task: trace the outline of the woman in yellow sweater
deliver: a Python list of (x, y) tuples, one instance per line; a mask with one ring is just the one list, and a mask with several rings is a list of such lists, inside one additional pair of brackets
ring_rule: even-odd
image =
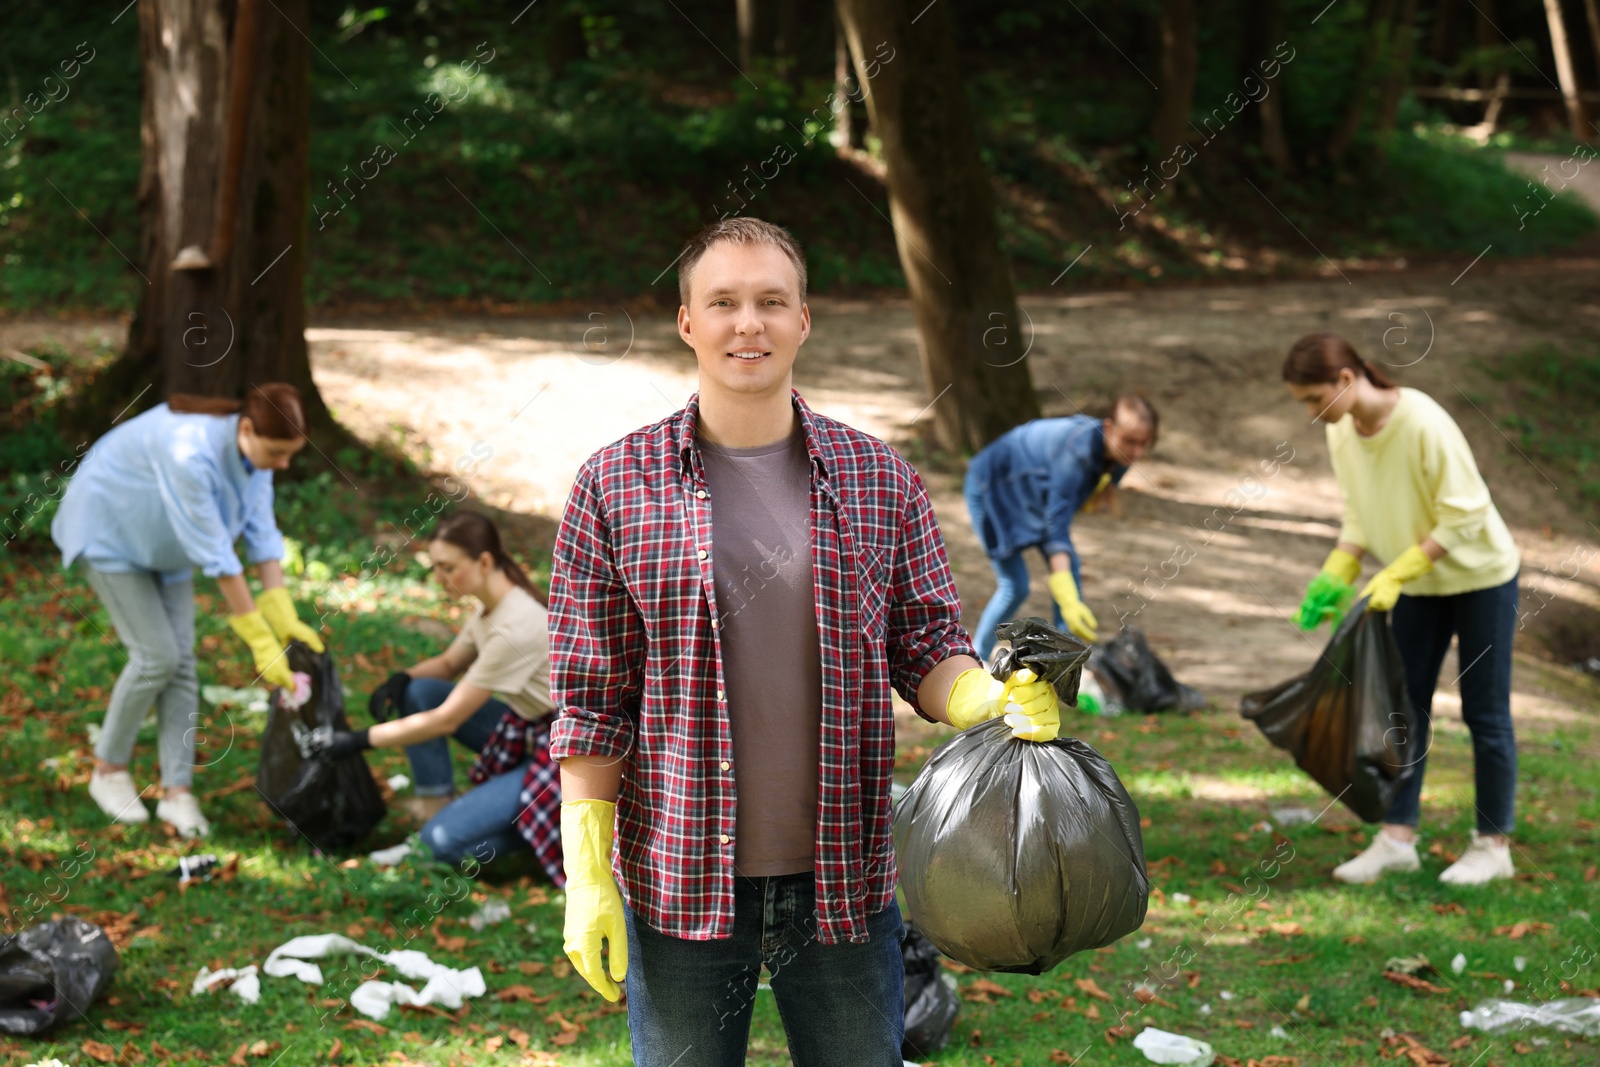
[[(1336, 335), (1318, 332), (1302, 338), (1291, 349), (1282, 371), (1289, 390), (1325, 428), (1331, 459), (1345, 507), (1339, 540), (1322, 569), (1352, 584), (1360, 574), (1362, 556), (1369, 553), (1385, 565), (1363, 588), (1368, 610), (1388, 611), (1405, 668), (1407, 691), (1426, 736), (1440, 668), (1454, 636), (1459, 641), (1461, 705), (1474, 750), (1476, 827), (1470, 846), (1439, 878), (1450, 884), (1479, 884), (1514, 874), (1507, 835), (1513, 831), (1517, 757), (1510, 707), (1512, 643), (1517, 617), (1519, 555), (1457, 423), (1435, 400), (1418, 390), (1398, 387)], [(1337, 880), (1354, 883), (1373, 882), (1387, 870), (1417, 870), (1416, 828), (1426, 751), (1402, 786), (1368, 849), (1333, 870)]]

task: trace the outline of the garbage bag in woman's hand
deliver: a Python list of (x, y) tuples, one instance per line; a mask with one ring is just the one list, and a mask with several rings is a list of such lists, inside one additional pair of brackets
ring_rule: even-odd
[(315, 846), (326, 851), (348, 848), (360, 842), (386, 814), (386, 803), (361, 753), (330, 762), (313, 757), (305, 743), (318, 726), (344, 731), (351, 729), (343, 709), (343, 690), (330, 653), (315, 653), (300, 641), (291, 641), (286, 650), (291, 669), (311, 676), (311, 698), (295, 708), (283, 689), (275, 689), (270, 699), (267, 725), (263, 736), (256, 788), (269, 807)]
[[(897, 805), (894, 826), (896, 855), (910, 916), (919, 931), (950, 958), (979, 969), (1041, 974), (1076, 952), (1104, 946), (1141, 927), (1147, 909), (1148, 883), (1137, 809), (1107, 760), (1083, 742), (1066, 737), (1042, 743), (1017, 739), (1001, 717), (966, 730), (937, 750)], [(1037, 619), (1024, 619), (996, 631), (1013, 646), (995, 660), (994, 674), (1003, 678), (1024, 665), (1052, 682), (1066, 703), (1074, 698), (1089, 647)]]
[(1426, 740), (1417, 734), (1414, 712), (1405, 691), (1404, 668), (1386, 613), (1365, 611), (1365, 599), (1351, 609), (1310, 671), (1266, 690), (1245, 695), (1241, 702), (1241, 716), (1254, 722), (1272, 744), (1289, 752), (1304, 771), (1367, 823), (1382, 821), (1401, 782), (1412, 774)]
[(28, 928), (17, 934), (0, 937), (0, 1032), (36, 1036), (87, 1014), (89, 1007), (110, 984), (119, 964), (118, 955), (102, 928), (70, 915)]

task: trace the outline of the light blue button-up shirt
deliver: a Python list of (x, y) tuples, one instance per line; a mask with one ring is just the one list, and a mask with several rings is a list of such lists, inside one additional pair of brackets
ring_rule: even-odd
[(82, 557), (99, 570), (118, 573), (159, 572), (166, 583), (190, 578), (196, 566), (208, 577), (238, 575), (243, 569), (233, 544), (242, 536), (249, 563), (282, 559), (285, 544), (274, 519), (272, 471), (252, 469), (237, 447), (239, 415), (221, 416), (173, 412), (163, 403), (111, 430), (93, 445), (69, 483), (50, 531), (66, 568)]

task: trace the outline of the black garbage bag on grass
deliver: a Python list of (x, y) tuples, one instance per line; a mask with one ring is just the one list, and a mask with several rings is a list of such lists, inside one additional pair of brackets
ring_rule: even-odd
[(90, 1006), (110, 984), (119, 964), (119, 956), (102, 928), (70, 915), (24, 929), (18, 934), (0, 937), (0, 1032), (21, 1035), (39, 1035), (86, 1015)]
[(1366, 612), (1363, 599), (1347, 614), (1310, 671), (1268, 689), (1243, 696), (1240, 714), (1255, 723), (1272, 744), (1290, 753), (1301, 768), (1365, 822), (1382, 821), (1399, 786), (1411, 774), (1427, 740), (1417, 734), (1415, 715), (1405, 691), (1404, 668), (1386, 613)]
[(947, 1045), (959, 1008), (956, 993), (943, 981), (940, 951), (917, 931), (914, 924), (908, 923), (901, 943), (904, 971), (904, 996), (905, 1010), (902, 1055), (905, 1060), (919, 1062)]
[(311, 731), (322, 725), (345, 731), (351, 729), (344, 713), (342, 684), (330, 653), (316, 653), (299, 641), (291, 641), (286, 649), (291, 669), (309, 674), (313, 691), (306, 703), (297, 709), (286, 706), (286, 690), (275, 689), (269, 703), (268, 722), (262, 738), (256, 789), (268, 806), (294, 830), (324, 851), (344, 850), (360, 842), (386, 814), (386, 804), (362, 753), (329, 763), (306, 756), (301, 744)]
[(1200, 710), (1205, 707), (1205, 698), (1198, 690), (1178, 682), (1164, 663), (1157, 657), (1140, 629), (1126, 625), (1116, 636), (1094, 647), (1087, 666), (1100, 682), (1108, 699), (1118, 702), (1125, 708), (1143, 712)]
[[(1036, 742), (1016, 739), (1002, 718), (974, 725), (937, 749), (895, 808), (894, 841), (907, 909), (918, 930), (944, 954), (977, 969), (1041, 974), (1076, 952), (1106, 945), (1141, 927), (1147, 908), (1148, 883), (1137, 809), (1107, 759), (1076, 738)], [(996, 674), (1027, 666), (1052, 681), (1064, 702), (1071, 703), (1089, 651), (1086, 645), (1034, 618), (1001, 627), (999, 636), (1012, 642), (1012, 657), (997, 660)]]

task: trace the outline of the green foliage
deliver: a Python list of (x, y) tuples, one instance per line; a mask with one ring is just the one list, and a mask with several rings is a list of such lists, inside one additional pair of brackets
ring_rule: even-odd
[(1537, 459), (1542, 472), (1569, 493), (1574, 491), (1578, 499), (1589, 504), (1600, 503), (1600, 433), (1593, 416), (1600, 408), (1600, 347), (1586, 352), (1565, 351), (1550, 343), (1511, 354), (1483, 366), (1501, 389), (1500, 397), (1484, 398), (1491, 410), (1502, 411), (1496, 421), (1526, 455)]

